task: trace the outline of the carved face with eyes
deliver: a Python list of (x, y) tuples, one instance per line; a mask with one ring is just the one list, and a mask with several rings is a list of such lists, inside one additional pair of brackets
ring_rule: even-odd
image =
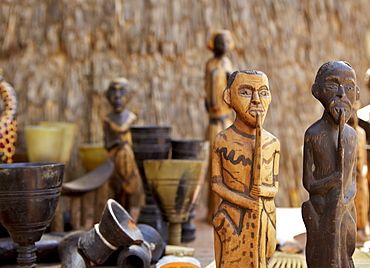
[(226, 53), (229, 50), (230, 46), (230, 42), (229, 37), (225, 34), (219, 34), (215, 37), (214, 42), (214, 51), (215, 55), (222, 55)]
[(271, 95), (267, 76), (263, 73), (254, 71), (250, 73), (240, 72), (236, 75), (234, 80), (229, 88), (225, 90), (224, 97), (225, 102), (229, 104), (235, 111), (239, 119), (247, 125), (253, 128), (255, 128), (257, 124), (257, 115), (261, 115), (261, 123), (263, 123), (265, 117), (271, 100)]
[(323, 105), (325, 109), (331, 116), (338, 125), (340, 121), (340, 115), (344, 114), (345, 118), (344, 119), (346, 123), (351, 115), (352, 106), (359, 97), (359, 89), (356, 83), (356, 74), (352, 67), (351, 67), (344, 62), (339, 61), (337, 62), (330, 62), (324, 70), (320, 73), (320, 69), (316, 81), (312, 87), (312, 93)]
[(108, 100), (113, 108), (114, 112), (122, 112), (125, 108), (128, 100), (127, 91), (127, 83), (112, 82), (110, 85), (106, 94), (106, 96)]

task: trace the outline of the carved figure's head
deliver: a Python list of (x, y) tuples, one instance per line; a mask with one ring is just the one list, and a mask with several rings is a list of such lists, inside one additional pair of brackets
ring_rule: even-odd
[(208, 43), (208, 48), (214, 52), (215, 56), (219, 56), (223, 55), (228, 51), (233, 49), (234, 47), (234, 41), (229, 30), (220, 30), (215, 32), (214, 32)]
[(235, 71), (229, 78), (227, 87), (224, 91), (224, 101), (228, 104), (235, 110), (237, 117), (247, 125), (254, 128), (257, 126), (257, 115), (261, 115), (261, 122), (263, 123), (268, 110), (269, 105), (271, 101), (271, 93), (269, 87), (269, 83), (266, 74), (260, 71), (252, 70), (245, 70), (243, 71)]
[(115, 78), (110, 84), (106, 93), (106, 96), (108, 100), (112, 106), (115, 112), (120, 112), (124, 110), (129, 98), (128, 93), (128, 80), (125, 78)]
[(351, 115), (352, 106), (359, 98), (359, 88), (356, 84), (356, 74), (350, 63), (343, 61), (331, 61), (323, 64), (319, 69), (316, 76), (314, 84), (312, 86), (312, 94), (321, 102), (325, 109), (331, 116), (336, 124), (340, 124), (340, 115), (343, 113), (345, 117), (345, 122), (347, 122)]

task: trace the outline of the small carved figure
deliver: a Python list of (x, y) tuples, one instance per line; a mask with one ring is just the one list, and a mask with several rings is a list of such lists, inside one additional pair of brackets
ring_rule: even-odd
[(332, 61), (324, 64), (318, 70), (312, 89), (313, 96), (321, 102), (324, 107), (323, 116), (306, 130), (304, 141), (303, 184), (309, 194), (309, 200), (303, 203), (302, 208), (303, 219), (307, 230), (306, 258), (308, 267), (354, 267), (352, 256), (355, 249), (356, 239), (356, 213), (354, 199), (356, 191), (356, 173), (357, 139), (356, 131), (345, 123), (350, 119), (352, 106), (359, 97), (359, 89), (356, 83), (356, 73), (349, 63), (342, 61)]
[(1, 115), (0, 120), (0, 155), (1, 159), (0, 163), (13, 163), (13, 157), (15, 153), (15, 144), (17, 136), (17, 121), (16, 117), (17, 111), (17, 101), (15, 92), (11, 85), (4, 81), (5, 80), (0, 76), (0, 93), (3, 100), (3, 104), (4, 110)]
[(130, 203), (129, 196), (135, 193), (138, 189), (139, 184), (141, 180), (140, 176), (131, 146), (132, 146), (132, 142), (130, 128), (131, 125), (136, 118), (136, 115), (127, 109), (126, 106), (129, 98), (127, 89), (128, 85), (128, 81), (124, 78), (118, 78), (111, 82), (107, 91), (106, 96), (112, 107), (113, 111), (104, 117), (103, 121), (104, 137), (104, 145), (108, 152), (110, 158), (115, 166), (113, 179), (111, 185), (115, 195), (115, 199), (118, 201), (129, 211), (130, 207)]
[[(209, 124), (206, 139), (210, 141), (210, 146), (212, 146), (215, 136), (222, 130), (230, 126), (233, 122), (233, 109), (223, 101), (223, 92), (227, 84), (228, 79), (233, 70), (231, 62), (227, 56), (226, 58), (226, 53), (234, 48), (234, 43), (231, 34), (228, 30), (221, 30), (213, 33), (213, 34), (208, 43), (208, 48), (213, 51), (214, 57), (207, 62), (205, 75), (206, 107), (209, 114)], [(209, 190), (208, 213), (207, 220), (212, 223), (213, 216), (221, 200), (216, 194)]]
[(275, 250), (276, 244), (276, 210), (274, 200), (278, 190), (278, 170), (280, 151), (280, 144), (277, 138), (262, 128), (263, 123), (271, 100), (271, 94), (267, 76), (261, 71), (248, 70), (250, 71), (236, 71), (230, 77), (224, 93), (224, 101), (236, 111), (236, 121), (228, 128), (220, 132), (215, 139), (212, 154), (212, 190), (221, 197), (222, 201), (218, 208), (213, 220), (214, 234), (215, 259), (217, 268), (250, 267), (267, 267), (268, 261)]
[(355, 203), (357, 215), (357, 242), (359, 243), (367, 241), (370, 239), (370, 229), (368, 216), (369, 210), (369, 189), (367, 179), (367, 163), (366, 140), (366, 134), (365, 130), (358, 125), (357, 110), (361, 107), (358, 100), (354, 105), (352, 111), (351, 116), (347, 123), (354, 128), (357, 134), (358, 140), (358, 148), (356, 166), (356, 187), (357, 189), (355, 199)]

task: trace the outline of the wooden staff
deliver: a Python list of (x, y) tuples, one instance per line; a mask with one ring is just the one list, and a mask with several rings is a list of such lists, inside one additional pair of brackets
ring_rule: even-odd
[(256, 134), (255, 145), (253, 162), (252, 171), (252, 177), (253, 183), (252, 181), (251, 197), (255, 199), (259, 199), (259, 196), (254, 196), (252, 189), (256, 187), (261, 187), (262, 183), (261, 175), (262, 159), (262, 120), (261, 117), (263, 116), (258, 113), (257, 112), (256, 118), (257, 122), (256, 129)]
[[(257, 246), (254, 250), (254, 254), (258, 255), (258, 260), (257, 267), (260, 267), (261, 261), (261, 257), (259, 253), (260, 249), (263, 245), (260, 244), (262, 225), (261, 227), (262, 222), (261, 213), (260, 209), (261, 209), (263, 205), (261, 197), (257, 195), (253, 189), (256, 189), (262, 186), (261, 172), (262, 164), (262, 124), (261, 115), (257, 112), (256, 119), (257, 122), (256, 127), (256, 133), (254, 153), (252, 171), (252, 183), (250, 195), (253, 198), (258, 201), (258, 206), (255, 211), (256, 219), (255, 219), (257, 224), (256, 237), (251, 241)], [(256, 191), (259, 192), (261, 191)]]
[[(340, 114), (339, 128), (338, 135), (338, 157), (337, 162), (339, 165), (339, 169), (341, 173), (341, 180), (343, 183), (343, 179), (344, 159), (344, 153), (343, 140), (343, 136), (345, 125), (345, 115), (344, 111), (341, 111)], [(337, 200), (340, 202), (342, 202), (344, 197), (343, 190), (343, 185), (341, 188), (341, 198)]]

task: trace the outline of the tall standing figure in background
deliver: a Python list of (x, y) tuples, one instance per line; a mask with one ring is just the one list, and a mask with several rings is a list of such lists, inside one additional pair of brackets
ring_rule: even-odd
[(130, 196), (137, 192), (141, 180), (132, 148), (132, 141), (130, 127), (136, 118), (136, 115), (127, 109), (126, 106), (129, 99), (128, 93), (128, 81), (124, 78), (117, 78), (111, 82), (107, 91), (106, 96), (113, 109), (113, 111), (104, 117), (103, 121), (104, 137), (104, 145), (109, 154), (110, 160), (114, 163), (115, 169), (114, 174), (110, 184), (111, 196), (110, 198), (113, 197), (125, 207), (127, 211), (130, 211)]
[[(209, 124), (206, 139), (210, 141), (210, 146), (212, 146), (215, 136), (222, 130), (230, 126), (233, 122), (233, 111), (229, 105), (224, 102), (222, 96), (223, 92), (226, 87), (228, 79), (233, 70), (231, 62), (227, 56), (226, 58), (226, 53), (234, 48), (234, 43), (231, 34), (228, 30), (220, 30), (215, 32), (214, 32), (208, 43), (208, 48), (213, 51), (214, 57), (207, 62), (206, 67), (205, 81), (206, 99), (206, 107), (209, 114)], [(220, 202), (220, 198), (210, 190), (209, 192), (207, 221), (211, 223), (216, 209)]]
[(368, 167), (367, 164), (366, 137), (366, 131), (358, 125), (358, 121), (357, 112), (360, 107), (359, 100), (354, 105), (352, 111), (351, 116), (347, 123), (354, 128), (357, 134), (358, 140), (358, 148), (356, 166), (356, 190), (355, 203), (357, 215), (357, 243), (363, 243), (370, 239), (370, 228), (368, 215), (369, 211), (369, 190), (367, 178)]
[(302, 208), (303, 219), (307, 230), (306, 259), (309, 268), (325, 267), (330, 268), (344, 267), (349, 268), (354, 267), (352, 256), (354, 252), (356, 243), (356, 212), (354, 200), (356, 192), (356, 168), (357, 146), (357, 135), (355, 130), (346, 124), (351, 115), (352, 106), (359, 97), (359, 89), (356, 83), (356, 75), (354, 69), (345, 61), (333, 61), (323, 64), (318, 71), (312, 89), (312, 93), (324, 106), (323, 116), (306, 130), (304, 140), (303, 185), (309, 193), (309, 200), (303, 203)]
[(236, 71), (230, 76), (227, 87), (224, 92), (224, 99), (236, 112), (235, 122), (228, 128), (222, 131), (216, 136), (212, 152), (212, 190), (221, 197), (222, 201), (218, 207), (213, 220), (214, 230), (214, 240), (216, 268), (239, 268), (244, 267), (265, 268), (276, 247), (276, 210), (274, 199), (278, 190), (278, 174), (280, 150), (280, 144), (277, 138), (262, 128), (263, 123), (271, 100), (271, 95), (267, 76), (261, 71), (248, 70), (250, 71)]
[(17, 121), (16, 117), (17, 111), (17, 100), (15, 92), (11, 85), (4, 81), (5, 80), (0, 76), (0, 93), (3, 100), (3, 104), (4, 110), (1, 115), (0, 120), (0, 155), (1, 159), (0, 163), (13, 163), (13, 157), (15, 153), (15, 144), (17, 136)]

